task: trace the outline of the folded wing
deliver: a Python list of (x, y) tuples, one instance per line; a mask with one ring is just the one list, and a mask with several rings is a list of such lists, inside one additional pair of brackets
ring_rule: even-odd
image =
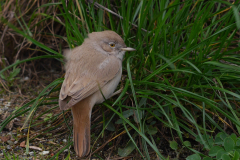
[[(109, 55), (102, 55), (100, 56), (99, 56), (98, 60), (93, 62), (94, 61), (87, 59), (88, 63), (84, 63), (86, 62), (86, 57), (81, 57), (69, 59), (67, 63), (67, 69), (64, 82), (63, 82), (59, 97), (59, 102), (60, 108), (61, 110), (65, 110), (71, 107), (83, 99), (89, 96), (97, 91), (105, 85), (115, 77), (120, 71), (120, 61), (116, 57)], [(92, 57), (89, 54), (87, 58)], [(68, 99), (70, 101), (67, 103)]]

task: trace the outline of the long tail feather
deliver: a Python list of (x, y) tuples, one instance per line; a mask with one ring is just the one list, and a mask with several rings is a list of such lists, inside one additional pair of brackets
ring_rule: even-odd
[(76, 153), (79, 157), (83, 157), (89, 154), (90, 150), (90, 129), (91, 113), (92, 107), (91, 107), (89, 102), (88, 99), (84, 99), (72, 107), (73, 121), (73, 131), (74, 145), (74, 149)]

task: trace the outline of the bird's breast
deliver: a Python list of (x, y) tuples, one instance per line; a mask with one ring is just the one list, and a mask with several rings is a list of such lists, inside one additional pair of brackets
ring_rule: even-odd
[[(115, 77), (111, 80), (104, 86), (102, 87), (101, 91), (102, 92), (98, 91), (94, 94), (95, 100), (95, 104), (97, 104), (101, 103), (106, 99), (110, 98), (117, 87), (121, 79), (122, 72), (122, 68), (121, 68)], [(104, 98), (103, 96), (104, 94)]]

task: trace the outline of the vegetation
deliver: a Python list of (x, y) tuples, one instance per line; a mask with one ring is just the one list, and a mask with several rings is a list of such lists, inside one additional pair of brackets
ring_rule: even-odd
[[(97, 31), (110, 30), (116, 31), (124, 40), (127, 46), (135, 48), (135, 52), (127, 53), (123, 62), (123, 79), (120, 86), (124, 89), (120, 94), (106, 101), (99, 107), (95, 107), (92, 118), (99, 117), (92, 121), (92, 155), (104, 159), (108, 156), (100, 152), (104, 148), (114, 148), (110, 156), (118, 155), (122, 157), (136, 157), (144, 159), (151, 159), (155, 158), (164, 159), (178, 158), (183, 159), (239, 159), (240, 109), (240, 47), (239, 38), (240, 20), (239, 11), (240, 5), (238, 0), (234, 1), (177, 0), (171, 1), (130, 0), (126, 1), (97, 1), (93, 3), (86, 1), (67, 1), (63, 0), (58, 2), (54, 1), (39, 5), (34, 1), (30, 1), (24, 9), (19, 4), (23, 2), (17, 1), (14, 19), (10, 21), (4, 14), (5, 8), (14, 9), (10, 1), (1, 2), (2, 24), (5, 28), (9, 27), (8, 33), (16, 34), (23, 39), (22, 44), (26, 44), (28, 50), (36, 52), (32, 57), (23, 59), (4, 67), (0, 72), (2, 78), (12, 84), (13, 78), (21, 71), (15, 67), (36, 60), (40, 61), (46, 58), (63, 63), (62, 49), (68, 47), (73, 48), (81, 44), (88, 33)], [(13, 119), (18, 116), (25, 115), (23, 128), (28, 128), (28, 133), (26, 139), (26, 147), (28, 152), (29, 141), (33, 141), (37, 137), (44, 136), (61, 128), (60, 133), (67, 130), (64, 134), (71, 135), (71, 118), (70, 111), (64, 113), (60, 112), (50, 115), (53, 110), (58, 109), (58, 95), (63, 79), (59, 77), (42, 90), (35, 99), (33, 99), (16, 110), (0, 124), (0, 131), (4, 130), (5, 126)], [(54, 159), (72, 144), (71, 138), (69, 136), (68, 143), (50, 158)], [(105, 135), (109, 138), (98, 148), (96, 144)], [(39, 113), (40, 108), (45, 105), (52, 106), (44, 112)], [(49, 47), (47, 39), (51, 39), (55, 45)], [(13, 70), (7, 75), (6, 70)], [(31, 130), (36, 131), (32, 135)], [(43, 28), (45, 23), (48, 27)], [(65, 158), (71, 156), (67, 154)], [(110, 9), (113, 13), (106, 9)]]

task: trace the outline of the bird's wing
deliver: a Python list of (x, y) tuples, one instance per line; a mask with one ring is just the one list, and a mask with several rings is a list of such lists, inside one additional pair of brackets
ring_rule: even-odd
[[(86, 62), (84, 58), (82, 60), (78, 61), (71, 61), (67, 63), (70, 63), (66, 73), (64, 83), (63, 81), (62, 87), (60, 92), (59, 101), (60, 108), (61, 110), (65, 110), (71, 107), (83, 99), (96, 92), (116, 76), (120, 71), (120, 69), (121, 65), (120, 60), (113, 56), (103, 56), (97, 60), (95, 58), (95, 62), (91, 62), (88, 58), (88, 62)], [(71, 99), (67, 104), (68, 97), (71, 97)], [(92, 58), (91, 56), (90, 59)]]

